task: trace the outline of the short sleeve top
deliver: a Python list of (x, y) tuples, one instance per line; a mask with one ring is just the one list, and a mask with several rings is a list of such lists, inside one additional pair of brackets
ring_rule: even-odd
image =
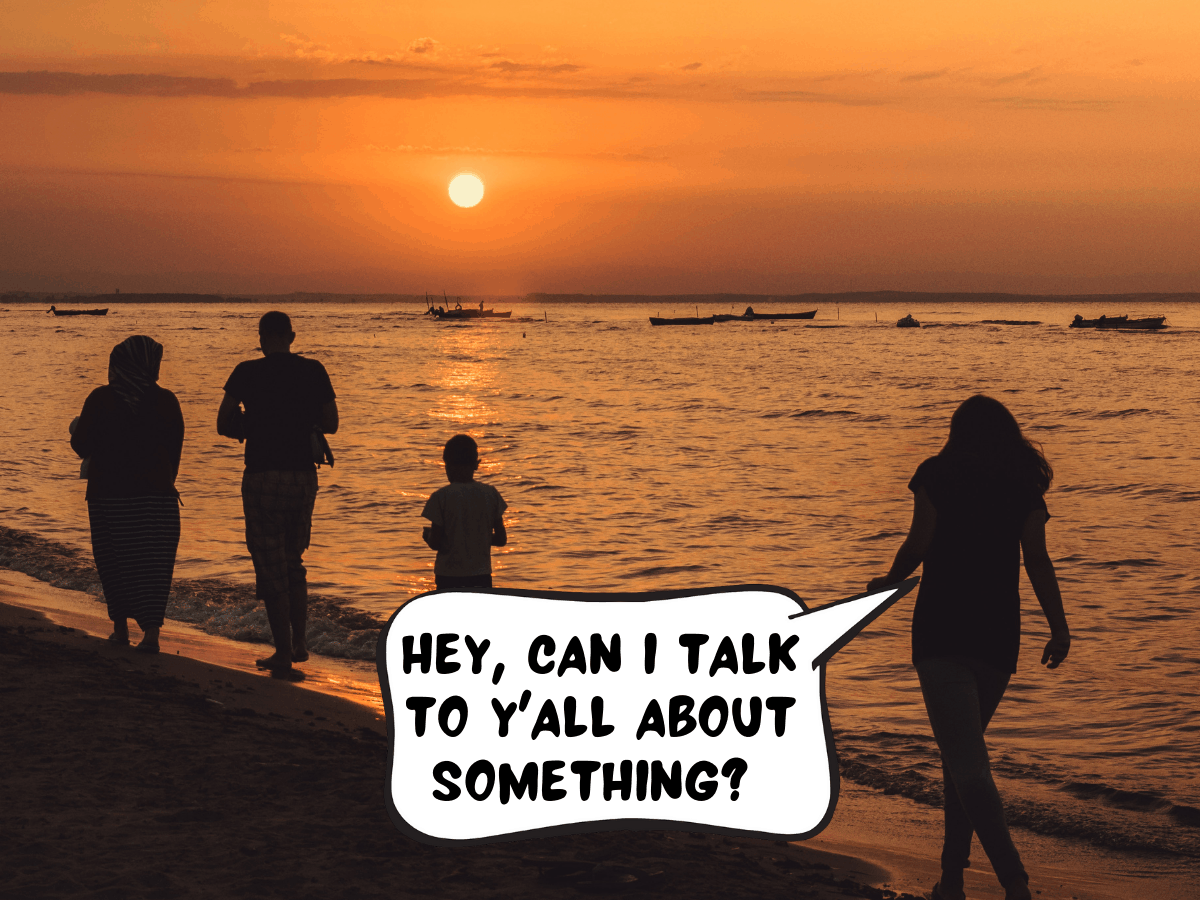
[(1041, 489), (1033, 482), (1021, 483), (1002, 476), (974, 461), (935, 456), (920, 464), (908, 487), (914, 493), (924, 488), (937, 513), (934, 535), (924, 561), (922, 578), (912, 620), (912, 663), (932, 657), (965, 656), (981, 659), (1008, 673), (1015, 672), (1020, 645), (1020, 538), (1030, 512), (1046, 509)]
[(470, 480), (469, 482), (452, 482), (434, 492), (426, 502), (422, 516), (444, 529), (442, 549), (438, 551), (434, 569), (436, 575), (458, 577), (491, 574), (490, 552), (492, 532), (495, 526), (503, 523), (502, 514), (508, 506), (494, 486)]
[(327, 372), (321, 362), (289, 353), (275, 353), (239, 364), (226, 382), (224, 391), (244, 406), (246, 435), (245, 460), (246, 472), (281, 471), (310, 471), (314, 469), (311, 441), (311, 431), (320, 421), (322, 406), (336, 398)]

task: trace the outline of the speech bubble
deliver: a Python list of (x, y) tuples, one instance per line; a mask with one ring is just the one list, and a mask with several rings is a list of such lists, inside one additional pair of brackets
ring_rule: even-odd
[(417, 596), (394, 613), (380, 635), (376, 659), (387, 717), (389, 746), (388, 813), (401, 832), (429, 844), (453, 845), (615, 829), (679, 829), (786, 840), (805, 839), (819, 833), (832, 818), (841, 782), (825, 696), (825, 664), (856, 634), (916, 585), (917, 578), (810, 610), (795, 594), (779, 587), (753, 585), (674, 593), (584, 594), (508, 590), (442, 591)]

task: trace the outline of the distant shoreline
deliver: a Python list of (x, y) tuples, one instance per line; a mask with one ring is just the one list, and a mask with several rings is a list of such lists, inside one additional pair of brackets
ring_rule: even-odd
[[(781, 295), (726, 293), (700, 294), (563, 294), (535, 292), (523, 295), (456, 295), (452, 302), (464, 301), (464, 306), (479, 302), (561, 304), (670, 302), (688, 304), (709, 303), (734, 304), (789, 303), (801, 305), (851, 303), (1073, 303), (1200, 302), (1200, 292), (1156, 292), (1100, 294), (1030, 294), (987, 292), (858, 291), (835, 293), (808, 293)], [(59, 292), (13, 292), (0, 295), (0, 304), (118, 306), (128, 304), (200, 304), (251, 305), (297, 303), (365, 303), (426, 305), (426, 296), (409, 294), (368, 294), (305, 292), (278, 294), (228, 295), (197, 293), (156, 293), (78, 294)], [(431, 301), (445, 305), (446, 299), (429, 297)]]

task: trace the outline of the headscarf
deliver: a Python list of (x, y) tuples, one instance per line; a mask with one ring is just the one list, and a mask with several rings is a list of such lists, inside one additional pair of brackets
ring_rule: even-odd
[(110, 354), (109, 369), (109, 384), (120, 400), (134, 413), (138, 413), (157, 381), (163, 352), (163, 346), (146, 335), (134, 335), (115, 346)]

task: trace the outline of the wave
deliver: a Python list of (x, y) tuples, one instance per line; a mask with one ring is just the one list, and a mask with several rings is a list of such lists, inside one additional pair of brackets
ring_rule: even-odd
[[(256, 599), (253, 585), (213, 578), (175, 579), (167, 607), (168, 619), (189, 623), (208, 633), (239, 641), (271, 644), (270, 631), (262, 604)], [(43, 538), (36, 533), (0, 526), (0, 565), (26, 574), (60, 588), (84, 592), (103, 603), (103, 590), (94, 566), (84, 550)], [(376, 616), (351, 608), (345, 600), (310, 593), (308, 638), (310, 650), (322, 656), (373, 661), (382, 621)]]
[(772, 419), (787, 417), (792, 418), (856, 417), (860, 414), (853, 410), (821, 409), (812, 409), (792, 412), (780, 411), (769, 412), (761, 414), (759, 418)]
[(620, 574), (616, 576), (625, 580), (665, 575), (677, 574), (705, 570), (708, 566), (692, 564), (694, 565), (661, 566), (651, 567)]
[[(1195, 858), (1200, 858), (1195, 829), (1200, 829), (1200, 808), (1174, 802), (1162, 792), (1121, 788), (1101, 783), (1067, 780), (1034, 764), (1011, 765), (1001, 758), (993, 760), (993, 770), (1007, 780), (1000, 787), (1008, 823), (1040, 834), (1078, 839), (1103, 848)], [(937, 749), (931, 738), (880, 732), (875, 735), (837, 735), (839, 766), (842, 777), (885, 794), (898, 794), (926, 806), (941, 808), (943, 801), (942, 781)]]

